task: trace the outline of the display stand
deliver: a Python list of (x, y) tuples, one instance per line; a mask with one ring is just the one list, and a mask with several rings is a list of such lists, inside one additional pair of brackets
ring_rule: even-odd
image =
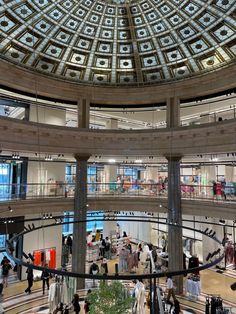
[(100, 251), (99, 244), (96, 242), (91, 242), (87, 247), (87, 256), (86, 258), (87, 262), (91, 262), (96, 261), (100, 259), (99, 257)]

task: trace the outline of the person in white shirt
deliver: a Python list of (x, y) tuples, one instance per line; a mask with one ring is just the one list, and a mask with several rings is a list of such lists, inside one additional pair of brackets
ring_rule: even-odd
[(173, 281), (171, 276), (168, 276), (167, 279), (166, 283), (167, 297), (166, 301), (169, 302), (170, 300), (171, 295), (174, 301), (176, 300), (176, 296), (175, 295)]

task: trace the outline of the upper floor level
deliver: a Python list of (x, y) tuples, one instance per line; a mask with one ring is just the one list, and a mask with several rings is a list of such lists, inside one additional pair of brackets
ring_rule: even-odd
[(236, 129), (235, 119), (192, 127), (180, 127), (155, 130), (132, 130), (128, 131), (124, 130), (103, 130), (77, 129), (16, 120), (14, 119), (0, 117), (0, 136), (1, 150), (10, 151), (19, 151), (36, 153), (41, 152), (53, 154), (82, 154), (89, 155), (128, 156), (143, 156), (148, 155), (152, 156), (189, 155), (217, 153), (226, 153), (236, 151), (235, 131)]

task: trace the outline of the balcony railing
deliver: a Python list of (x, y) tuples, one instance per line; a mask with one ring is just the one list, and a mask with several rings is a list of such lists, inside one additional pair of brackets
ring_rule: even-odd
[[(55, 183), (41, 184), (37, 183), (21, 184), (0, 184), (0, 201), (15, 200), (50, 198), (73, 198), (75, 193), (75, 184), (65, 183)], [(168, 194), (168, 184), (150, 183), (134, 183), (125, 181), (121, 183), (114, 182), (106, 183), (88, 183), (87, 186), (88, 197), (97, 196), (95, 197), (111, 196), (130, 197), (134, 196), (138, 197), (145, 196), (156, 198), (167, 198)], [(224, 186), (218, 183), (213, 190), (213, 185), (193, 185), (181, 184), (181, 194), (183, 199), (197, 199), (217, 201), (221, 202), (224, 201), (236, 201), (236, 185), (232, 184)]]

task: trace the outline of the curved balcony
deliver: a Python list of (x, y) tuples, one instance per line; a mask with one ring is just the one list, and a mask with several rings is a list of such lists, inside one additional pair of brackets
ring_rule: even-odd
[(9, 118), (4, 118), (0, 117), (0, 141), (2, 150), (33, 152), (38, 152), (40, 147), (40, 152), (60, 154), (61, 153), (73, 154), (125, 156), (143, 156), (152, 155), (156, 156), (175, 155), (190, 155), (212, 153), (222, 153), (236, 151), (236, 143), (235, 136), (236, 126), (235, 119), (214, 123), (191, 127), (181, 127), (173, 129), (167, 129), (131, 130), (88, 130), (55, 126), (37, 123), (21, 121)]
[[(40, 75), (23, 68), (18, 67), (0, 59), (0, 71), (5, 74), (0, 77), (0, 85), (19, 90), (23, 92), (40, 95), (57, 99), (76, 101), (81, 97), (90, 99), (90, 103), (101, 104), (149, 104), (166, 101), (167, 98), (177, 96), (181, 99), (187, 99), (212, 94), (235, 87), (236, 66), (234, 62), (231, 66), (191, 78), (178, 80), (174, 82), (157, 85), (132, 87), (130, 86), (121, 87), (105, 86), (92, 86), (80, 85), (54, 78), (51, 78), (44, 75)], [(37, 86), (36, 90), (33, 88)]]
[[(8, 217), (38, 213), (46, 213), (70, 211), (74, 208), (74, 184), (59, 184), (38, 184), (16, 185), (0, 185), (0, 217)], [(167, 212), (167, 187), (159, 184), (147, 184), (135, 185), (129, 184), (123, 185), (115, 183), (94, 184), (88, 184), (88, 196), (89, 210), (136, 211), (163, 212)], [(232, 219), (235, 219), (236, 209), (236, 189), (231, 186), (226, 186), (224, 190), (225, 194), (221, 191), (217, 190), (217, 195), (213, 196), (213, 191), (212, 186), (198, 185), (181, 185), (182, 201), (182, 206), (183, 214), (190, 215), (207, 216)], [(14, 209), (11, 213), (9, 209)]]

